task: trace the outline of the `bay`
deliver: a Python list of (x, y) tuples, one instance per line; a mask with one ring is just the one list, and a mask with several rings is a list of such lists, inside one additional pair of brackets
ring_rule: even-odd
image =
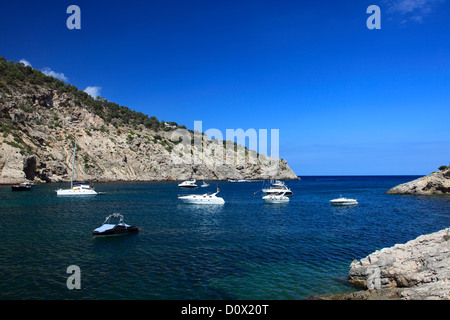
[[(310, 176), (298, 181), (285, 181), (294, 193), (287, 204), (265, 204), (261, 197), (262, 181), (234, 183), (210, 181), (210, 187), (187, 191), (179, 188), (176, 182), (118, 183), (95, 183), (99, 195), (79, 198), (57, 197), (54, 191), (60, 186), (56, 184), (35, 185), (30, 192), (12, 192), (9, 186), (0, 186), (0, 299), (41, 300), (80, 299), (85, 300), (291, 300), (305, 299), (309, 294), (336, 294), (357, 290), (346, 283), (350, 263), (382, 248), (409, 241), (420, 235), (437, 231), (450, 226), (450, 196), (417, 196), (389, 195), (385, 192), (395, 185), (415, 179), (415, 176), (358, 176), (314, 177)], [(106, 216), (115, 212), (123, 214), (126, 223), (139, 226), (140, 233), (118, 237), (92, 238), (92, 231), (102, 224)], [(225, 199), (225, 205), (200, 206), (179, 203), (178, 194), (212, 192), (220, 188), (219, 195)], [(67, 266), (78, 265), (81, 272), (81, 289), (68, 290), (66, 282), (70, 274), (66, 273)], [(341, 195), (358, 199), (359, 205), (348, 207), (333, 207), (328, 201)]]

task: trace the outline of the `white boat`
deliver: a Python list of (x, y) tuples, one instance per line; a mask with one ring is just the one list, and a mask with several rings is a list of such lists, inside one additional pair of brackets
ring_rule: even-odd
[(194, 179), (190, 179), (192, 180), (188, 180), (181, 182), (183, 183), (178, 184), (179, 187), (188, 188), (195, 188), (197, 187), (196, 180)]
[(266, 203), (285, 203), (289, 202), (289, 197), (286, 196), (284, 192), (283, 193), (275, 194), (268, 194), (262, 197), (263, 201), (264, 199)]
[(90, 183), (77, 183), (73, 184), (72, 182), (71, 186), (72, 185), (71, 189), (60, 189), (56, 190), (57, 195), (64, 196), (70, 196), (89, 195), (95, 195), (98, 193), (93, 189), (95, 188), (91, 187)]
[[(118, 213), (114, 213), (108, 216), (102, 225), (94, 230), (93, 233), (94, 236), (103, 236), (120, 235), (124, 234), (137, 232), (139, 230), (137, 226), (131, 226), (124, 223), (124, 217)], [(110, 223), (112, 218), (119, 218), (119, 222), (114, 224)]]
[(336, 199), (330, 200), (330, 202), (332, 205), (341, 206), (354, 205), (358, 204), (357, 199), (351, 199), (344, 197), (343, 198), (342, 195), (340, 197)]
[(11, 186), (12, 191), (27, 191), (31, 190), (33, 184), (29, 182), (24, 182), (17, 185), (15, 185)]
[(204, 181), (203, 182), (201, 186), (202, 187), (207, 187), (210, 185)]
[(269, 195), (270, 194), (278, 194), (283, 193), (287, 196), (292, 196), (293, 194), (293, 192), (286, 186), (284, 182), (278, 180), (273, 183), (270, 184), (272, 185), (268, 188), (262, 189), (263, 192)]
[(195, 194), (183, 196), (180, 196), (177, 198), (185, 203), (192, 204), (224, 204), (225, 202), (223, 198), (219, 197), (217, 197), (217, 193), (220, 191), (218, 189), (217, 192), (212, 194)]
[(65, 196), (74, 196), (91, 195), (95, 195), (98, 193), (93, 189), (95, 188), (91, 187), (89, 183), (81, 183), (75, 184), (73, 183), (74, 171), (74, 166), (76, 155), (77, 140), (75, 140), (74, 154), (73, 159), (72, 172), (71, 181), (71, 185), (70, 189), (61, 189), (56, 190), (56, 194), (58, 195)]

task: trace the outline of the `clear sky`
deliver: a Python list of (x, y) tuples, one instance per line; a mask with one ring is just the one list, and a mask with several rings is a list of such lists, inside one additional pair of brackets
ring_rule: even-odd
[[(0, 10), (0, 56), (17, 62), (23, 60), (34, 68), (42, 70), (91, 93), (165, 121), (174, 121), (193, 129), (195, 119), (203, 121), (203, 129), (216, 128), (224, 132), (228, 129), (280, 129), (280, 154), (298, 175), (427, 174), (450, 161), (450, 0), (373, 0), (315, 1), (215, 0), (103, 1), (3, 1)], [(69, 30), (66, 25), (68, 5), (77, 4), (81, 10), (81, 30)], [(371, 4), (381, 8), (381, 29), (368, 30), (366, 23), (371, 14), (365, 12)]]

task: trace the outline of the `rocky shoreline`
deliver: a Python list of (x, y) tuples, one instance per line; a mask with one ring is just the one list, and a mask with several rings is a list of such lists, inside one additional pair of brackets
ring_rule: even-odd
[(397, 244), (392, 247), (376, 251), (359, 261), (355, 259), (350, 265), (349, 278), (350, 283), (365, 290), (335, 295), (327, 295), (311, 296), (310, 299), (319, 300), (450, 300), (450, 227), (437, 232), (420, 236), (404, 244)]
[(427, 176), (422, 177), (412, 181), (402, 184), (390, 189), (387, 193), (390, 194), (400, 194), (423, 195), (429, 195), (450, 194), (450, 167), (443, 166), (439, 171), (434, 172)]

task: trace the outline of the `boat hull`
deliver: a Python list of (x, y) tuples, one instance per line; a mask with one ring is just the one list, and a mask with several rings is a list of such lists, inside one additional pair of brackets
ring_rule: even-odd
[(58, 196), (74, 196), (93, 195), (97, 195), (97, 192), (94, 190), (89, 190), (91, 189), (85, 190), (81, 190), (65, 189), (67, 190), (62, 189), (61, 190), (57, 190), (56, 192)]
[(274, 204), (287, 203), (289, 202), (289, 198), (285, 196), (278, 196), (268, 195), (261, 198), (267, 203)]
[(11, 186), (12, 191), (29, 191), (31, 190), (31, 186), (27, 187), (29, 186)]
[(226, 202), (222, 199), (200, 199), (184, 198), (180, 197), (179, 199), (184, 203), (189, 204), (199, 204), (206, 205), (219, 204), (223, 204)]
[(333, 206), (347, 206), (356, 205), (359, 203), (355, 201), (356, 202), (334, 202), (330, 201)]
[(100, 227), (93, 231), (93, 235), (96, 236), (111, 236), (122, 235), (139, 232), (139, 228), (137, 226), (121, 225), (116, 225), (110, 228), (104, 228), (104, 226)]

